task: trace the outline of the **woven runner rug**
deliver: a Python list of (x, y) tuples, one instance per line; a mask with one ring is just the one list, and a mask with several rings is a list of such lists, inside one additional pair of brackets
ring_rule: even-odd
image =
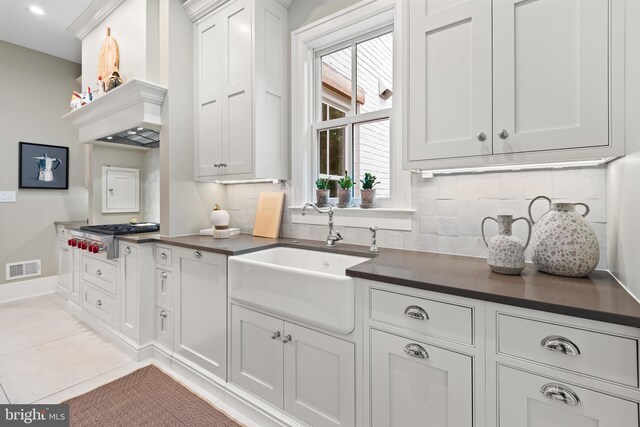
[(192, 427), (240, 427), (238, 423), (189, 390), (155, 366), (151, 365), (140, 369), (126, 376), (66, 402), (70, 407), (70, 424), (74, 427), (96, 427), (100, 426), (119, 427), (177, 427), (181, 426)]

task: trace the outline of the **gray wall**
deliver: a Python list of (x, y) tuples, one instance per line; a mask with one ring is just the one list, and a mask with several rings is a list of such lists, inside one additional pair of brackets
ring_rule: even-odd
[(640, 25), (640, 3), (636, 0), (627, 0), (626, 7), (627, 34), (626, 39), (626, 99), (626, 133), (627, 156), (611, 163), (608, 168), (607, 182), (609, 227), (608, 232), (608, 254), (610, 270), (636, 297), (640, 299), (640, 266), (638, 262), (640, 254), (640, 193), (637, 188), (640, 181), (640, 123), (637, 119), (640, 115)]
[(361, 0), (293, 0), (292, 4), (289, 9), (288, 17), (289, 29), (292, 31), (350, 6)]
[(68, 104), (73, 90), (79, 90), (79, 85), (75, 80), (80, 74), (80, 65), (15, 45), (0, 41), (0, 142), (0, 158), (3, 162), (0, 172), (0, 190), (18, 190), (18, 145), (19, 141), (69, 146), (70, 167), (69, 190), (19, 190), (16, 204), (0, 204), (0, 285), (5, 283), (5, 263), (41, 259), (43, 276), (57, 275), (56, 238), (53, 221), (87, 220), (87, 192), (84, 186), (84, 147), (77, 143), (78, 139), (77, 131), (61, 117), (69, 111)]

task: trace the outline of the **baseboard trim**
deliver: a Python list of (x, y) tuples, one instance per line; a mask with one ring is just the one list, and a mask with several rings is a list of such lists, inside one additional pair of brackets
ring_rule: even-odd
[(0, 303), (5, 303), (14, 301), (53, 293), (56, 291), (57, 281), (57, 276), (48, 276), (16, 282), (11, 282), (6, 284), (0, 285)]

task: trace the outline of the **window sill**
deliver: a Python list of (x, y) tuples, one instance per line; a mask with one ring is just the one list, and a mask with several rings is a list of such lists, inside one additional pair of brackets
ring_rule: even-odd
[[(360, 228), (368, 228), (372, 226), (376, 226), (381, 229), (391, 230), (408, 231), (412, 231), (412, 222), (411, 220), (416, 210), (410, 209), (376, 208), (372, 209), (362, 209), (357, 207), (349, 208), (334, 208), (334, 224), (337, 226)], [(311, 209), (307, 209), (307, 213), (304, 217), (302, 214), (302, 206), (290, 206), (292, 223), (318, 225), (327, 225), (327, 215), (318, 213)]]

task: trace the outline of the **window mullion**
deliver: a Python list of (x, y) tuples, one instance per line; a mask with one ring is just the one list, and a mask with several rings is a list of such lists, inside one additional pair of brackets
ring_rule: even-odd
[(352, 94), (351, 99), (351, 109), (352, 115), (356, 116), (358, 114), (357, 107), (357, 46), (355, 42), (351, 46), (351, 80), (352, 86), (351, 90)]

